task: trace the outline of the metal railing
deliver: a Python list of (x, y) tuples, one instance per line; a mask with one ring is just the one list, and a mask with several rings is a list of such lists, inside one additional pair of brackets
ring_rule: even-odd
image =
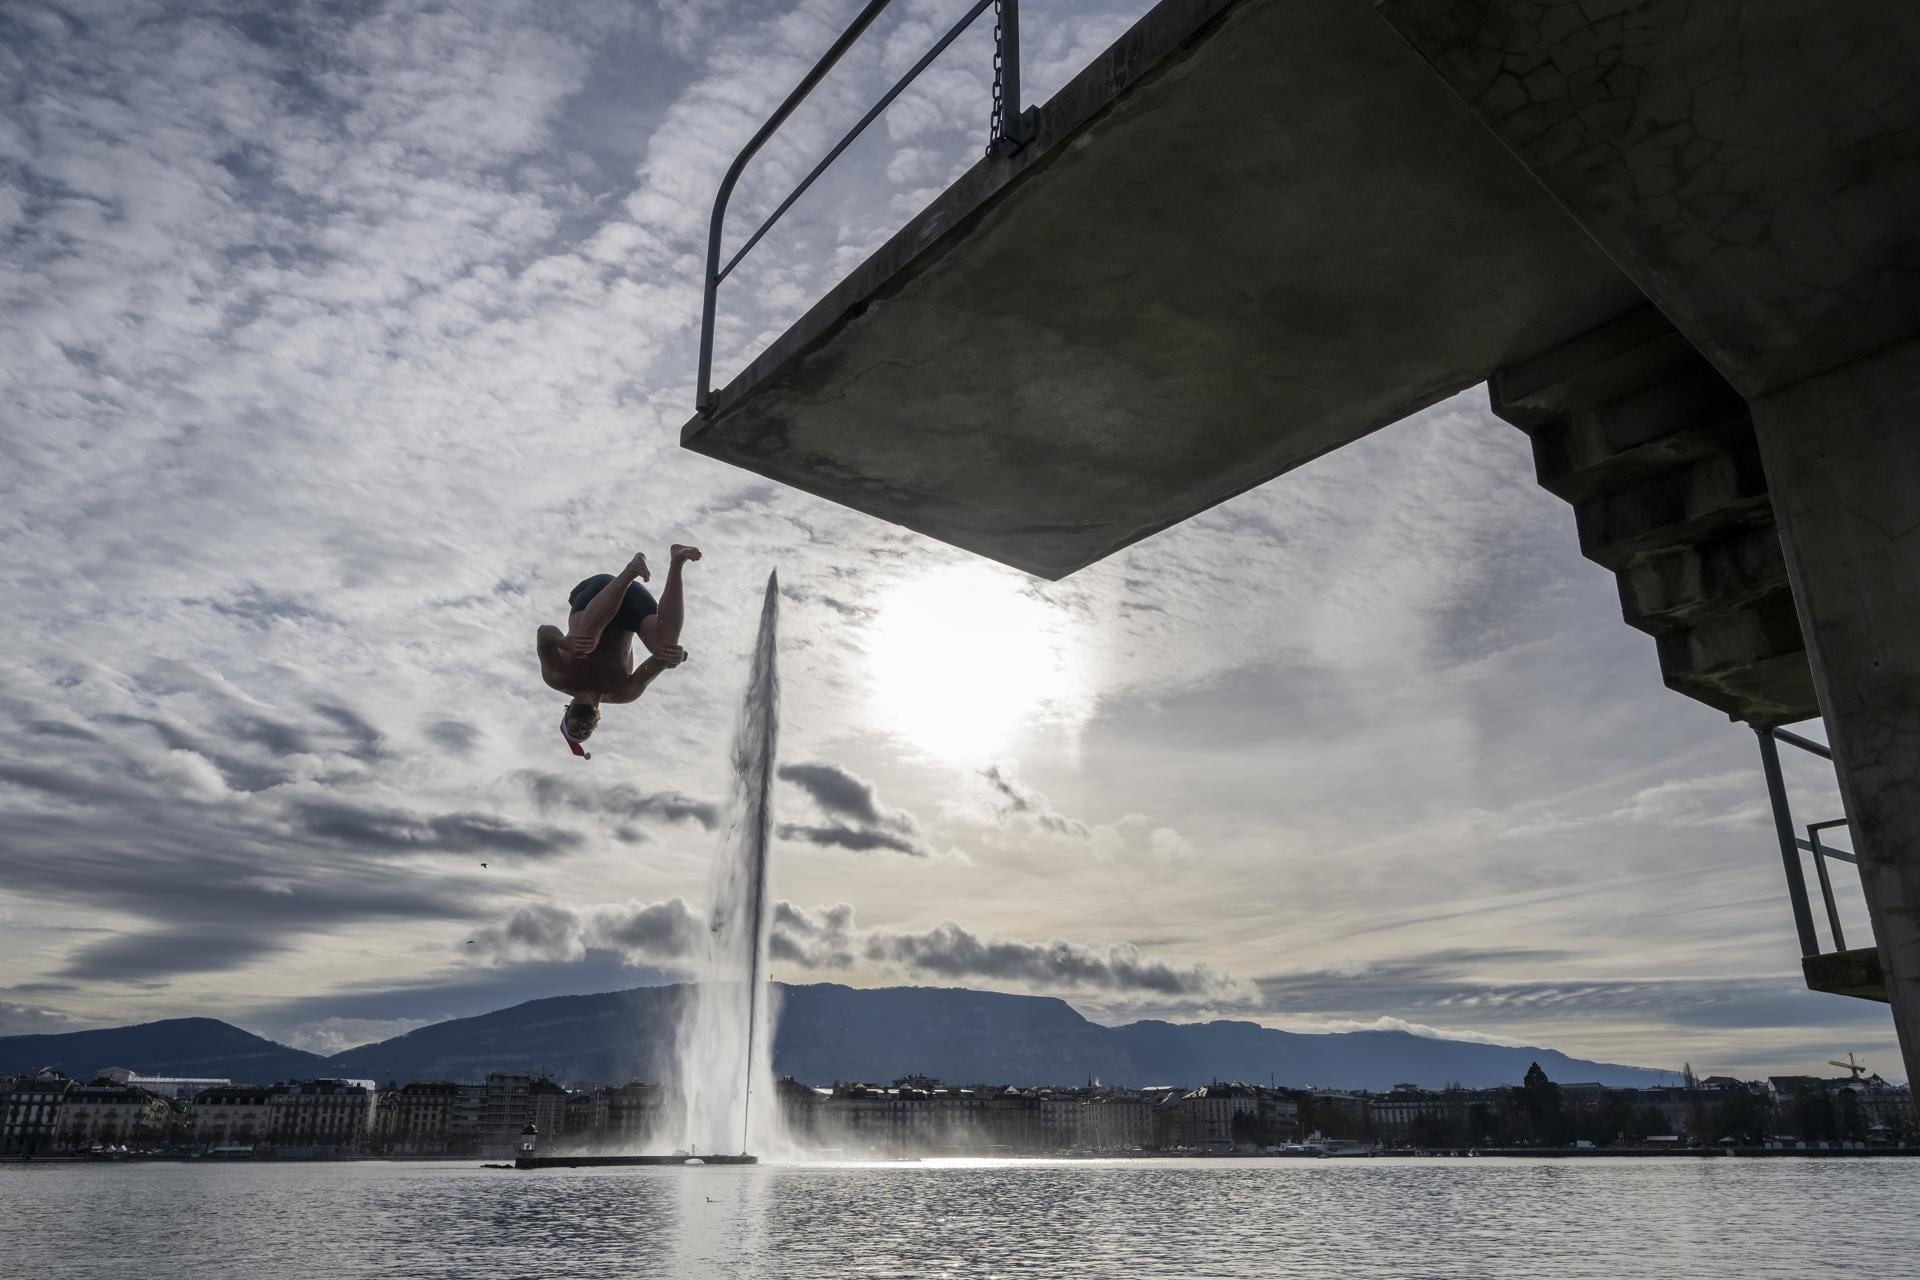
[(746, 165), (892, 0), (871, 0), (734, 159), (718, 190), (710, 224), (696, 390), (696, 411), (709, 413), (715, 398), (710, 384), (718, 286), (823, 172), (947, 47), (990, 7), (995, 10), (993, 79), (987, 155), (1009, 155), (1023, 147), (1034, 135), (1037, 111), (1021, 108), (1018, 0), (978, 0), (864, 116), (855, 124), (742, 245), (724, 267), (719, 266), (721, 239), (728, 202)]
[(1803, 958), (1823, 954), (1813, 918), (1802, 861), (1802, 853), (1812, 854), (1834, 952), (1848, 950), (1827, 864), (1829, 859), (1857, 865), (1855, 853), (1824, 843), (1820, 833), (1849, 825), (1845, 817), (1807, 825), (1804, 839), (1796, 833), (1782, 773), (1777, 743), (1783, 742), (1831, 762), (1833, 758), (1829, 747), (1784, 729), (1756, 730), (1798, 938)]

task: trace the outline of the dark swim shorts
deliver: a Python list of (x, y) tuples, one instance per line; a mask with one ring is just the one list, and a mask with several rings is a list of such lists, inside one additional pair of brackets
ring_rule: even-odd
[[(628, 585), (624, 599), (610, 626), (638, 633), (642, 620), (658, 611), (657, 601), (646, 587), (636, 581)], [(569, 594), (570, 609), (576, 612), (585, 608), (606, 585), (614, 580), (614, 574), (596, 574), (579, 583)]]

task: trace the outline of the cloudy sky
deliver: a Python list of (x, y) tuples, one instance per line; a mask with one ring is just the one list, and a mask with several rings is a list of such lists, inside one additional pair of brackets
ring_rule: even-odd
[[(851, 14), (852, 0), (255, 3), (9, 0), (0, 19), (0, 1034), (204, 1014), (324, 1050), (533, 997), (672, 979), (702, 911), (760, 586), (776, 566), (783, 586), (784, 761), (778, 803), (776, 976), (793, 981), (955, 984), (1062, 995), (1096, 1018), (1236, 1016), (1306, 1030), (1392, 1025), (1548, 1045), (1593, 1058), (1710, 1070), (1806, 1069), (1850, 1049), (1891, 1074), (1898, 1066), (1885, 1008), (1804, 991), (1751, 733), (1660, 687), (1652, 644), (1620, 623), (1609, 575), (1577, 557), (1571, 513), (1533, 485), (1525, 440), (1467, 393), (1056, 584), (1045, 584), (677, 449), (689, 407), (708, 204), (731, 155)], [(723, 294), (723, 380), (973, 160), (985, 137), (985, 30), (965, 37), (750, 257)], [(606, 718), (589, 765), (563, 751), (531, 644), (576, 580), (689, 539), (708, 553), (689, 575), (688, 664)], [(739, 221), (765, 210), (965, 4), (901, 0), (747, 175)], [(1147, 6), (1035, 0), (1025, 18), (1031, 98), (1046, 98)], [(1830, 776), (1792, 761), (1807, 820), (1840, 813)]]

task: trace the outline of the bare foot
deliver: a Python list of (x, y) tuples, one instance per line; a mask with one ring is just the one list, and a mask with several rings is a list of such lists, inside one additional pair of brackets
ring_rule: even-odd
[(702, 553), (697, 547), (681, 544), (672, 544), (670, 548), (670, 561), (675, 564), (687, 561), (699, 561), (702, 557)]

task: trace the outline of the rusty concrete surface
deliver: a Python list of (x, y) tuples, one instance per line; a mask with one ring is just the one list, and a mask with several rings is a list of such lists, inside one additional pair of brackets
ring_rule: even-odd
[(1920, 5), (1903, 0), (1378, 0), (1380, 10), (1720, 371), (1751, 399), (1920, 335), (1920, 25)]

